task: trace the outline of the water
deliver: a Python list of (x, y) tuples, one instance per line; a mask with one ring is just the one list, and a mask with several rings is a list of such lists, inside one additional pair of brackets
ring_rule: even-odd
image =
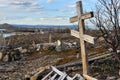
[(5, 33), (3, 32), (7, 30), (5, 29), (0, 29), (0, 37), (6, 37), (4, 38), (9, 37), (16, 34), (13, 33)]
[(15, 35), (14, 33), (4, 33), (3, 36), (3, 37), (7, 38), (5, 37), (9, 37)]

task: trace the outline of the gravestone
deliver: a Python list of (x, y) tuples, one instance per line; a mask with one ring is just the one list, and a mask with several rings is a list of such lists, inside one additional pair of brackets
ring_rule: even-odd
[(56, 42), (56, 51), (61, 51), (61, 42), (62, 41), (58, 40)]
[(0, 52), (0, 60), (2, 60), (3, 54), (4, 53)]
[(4, 40), (5, 41), (4, 39), (3, 32), (5, 30), (0, 30), (0, 45), (1, 49), (4, 44)]

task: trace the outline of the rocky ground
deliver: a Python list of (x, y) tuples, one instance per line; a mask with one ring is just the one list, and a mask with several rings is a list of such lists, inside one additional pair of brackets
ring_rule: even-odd
[[(90, 66), (91, 71), (91, 75), (96, 77), (97, 79), (102, 80), (120, 80), (120, 63), (112, 57), (113, 58), (110, 58), (99, 60), (94, 61)], [(120, 58), (120, 55), (119, 56)]]
[[(22, 60), (17, 61), (7, 62), (8, 63), (0, 62), (0, 80), (23, 80), (25, 77), (25, 75), (33, 73), (38, 69), (41, 67), (43, 67), (53, 65), (58, 65), (63, 64), (68, 62), (77, 60), (76, 58), (76, 54), (74, 50), (69, 50), (71, 51), (64, 51), (64, 53), (59, 53), (61, 52), (56, 53), (55, 51), (46, 51), (33, 53), (32, 55), (21, 59)], [(120, 69), (120, 63), (118, 63), (111, 58), (112, 59), (96, 61), (95, 62), (91, 64), (91, 75), (97, 76), (100, 80), (116, 80), (120, 78), (118, 73)], [(41, 35), (38, 35), (36, 36), (32, 34), (26, 37), (25, 35), (21, 36), (15, 36), (11, 38), (8, 38), (7, 41), (12, 40), (11, 45), (13, 45), (13, 47), (19, 47), (21, 46), (28, 47), (29, 44), (32, 44), (33, 39), (36, 43), (38, 43), (43, 42), (44, 34), (42, 38), (41, 38)], [(91, 46), (92, 47), (87, 47), (88, 56), (92, 56), (96, 55), (98, 56), (105, 53), (105, 52), (108, 48), (104, 46), (104, 50), (103, 47), (103, 45), (99, 44), (97, 45), (100, 45), (95, 47)], [(68, 40), (68, 38), (65, 37), (69, 35), (67, 34), (60, 38), (56, 34), (53, 40), (56, 41), (55, 39), (61, 39)], [(46, 42), (48, 42), (48, 35), (47, 38), (44, 39), (45, 41)], [(74, 41), (74, 40), (69, 37), (69, 39)], [(109, 79), (112, 77), (114, 79)], [(75, 40), (78, 41), (78, 40), (79, 39)], [(88, 43), (87, 46), (89, 46)], [(82, 73), (78, 72), (79, 73), (81, 74)], [(61, 34), (60, 36), (62, 36)], [(32, 40), (31, 38), (32, 36)]]
[[(0, 62), (0, 80), (24, 80), (25, 76), (28, 74), (34, 74), (34, 72), (38, 70), (41, 66), (42, 67), (53, 65), (56, 65), (57, 62), (62, 63), (63, 63), (65, 59), (65, 62), (69, 61), (69, 58), (68, 60), (66, 59), (67, 57), (63, 58), (63, 56), (63, 54), (59, 53), (61, 54), (47, 54), (47, 55), (44, 53), (38, 52), (28, 57), (24, 58), (19, 61), (8, 62), (6, 63)], [(119, 69), (120, 71), (120, 64), (113, 59), (114, 58), (110, 58), (106, 60), (102, 59), (104, 60), (98, 60), (93, 62), (90, 66), (91, 73), (90, 75), (99, 79), (100, 80), (119, 80), (120, 76)], [(82, 74), (82, 73), (78, 71), (82, 71), (82, 68), (81, 70), (73, 71), (72, 71), (75, 75), (77, 73)], [(72, 54), (71, 56), (70, 54), (69, 57), (74, 58), (75, 58), (75, 55)], [(68, 55), (67, 53), (66, 55), (64, 55), (65, 56)], [(71, 71), (69, 72), (71, 73)], [(63, 62), (60, 62), (61, 61)]]
[[(27, 48), (31, 46), (33, 43), (34, 41), (35, 44), (44, 43), (48, 43), (49, 41), (49, 34), (45, 33), (47, 34), (43, 34), (37, 33), (39, 34), (31, 33), (26, 33), (22, 34), (21, 32), (21, 35), (17, 35), (9, 37), (6, 38), (6, 44), (12, 45), (10, 46), (13, 48), (21, 47), (22, 45), (23, 48)], [(60, 33), (62, 34), (56, 33), (52, 33), (52, 37), (51, 35), (52, 39), (52, 42), (56, 42), (58, 40), (64, 40), (71, 41), (75, 41), (78, 40), (76, 41), (80, 40), (76, 38), (71, 36), (69, 33)]]
[(38, 53), (40, 55), (37, 55), (37, 58), (32, 60), (24, 60), (26, 59), (23, 60), (11, 62), (5, 63), (0, 63), (0, 80), (23, 80), (25, 77), (25, 75), (29, 74), (37, 70), (38, 68), (50, 65), (54, 65), (52, 64), (56, 62), (53, 62), (57, 60), (56, 59), (60, 56), (54, 55), (46, 55)]
[[(0, 62), (0, 80), (20, 80), (24, 78), (26, 74), (27, 74), (31, 73), (35, 71), (39, 68), (41, 67), (53, 65), (55, 62), (56, 64), (56, 61), (60, 59), (62, 55), (54, 54), (52, 53), (53, 52), (48, 52), (44, 53), (46, 54), (39, 52), (35, 53), (32, 54), (34, 55), (29, 56), (18, 61), (6, 62)], [(6, 43), (10, 43), (8, 44), (11, 45), (11, 48), (21, 47), (22, 46), (23, 48), (27, 48), (32, 45), (33, 40), (36, 44), (39, 43), (44, 42), (48, 42), (49, 35), (47, 34), (30, 34), (28, 35), (18, 35), (6, 38)], [(70, 34), (66, 34), (62, 35), (61, 33), (61, 35), (57, 36), (59, 35), (53, 35), (52, 38), (53, 40), (51, 41), (56, 41), (58, 39), (65, 38), (68, 36), (70, 37)], [(47, 54), (46, 53), (50, 53), (50, 54)], [(51, 56), (51, 53), (53, 54)], [(59, 37), (61, 36), (61, 38)]]
[[(59, 64), (64, 62), (65, 59), (65, 62), (70, 61), (69, 59), (70, 57), (72, 58), (76, 58), (75, 55), (75, 54), (70, 55), (69, 53), (70, 56), (66, 57), (64, 57), (68, 55), (69, 54), (65, 55), (61, 53), (59, 54), (47, 54), (39, 52), (38, 52), (34, 54), (18, 61), (8, 62), (6, 63), (0, 62), (0, 80), (24, 80), (25, 76), (28, 74), (34, 74), (40, 67), (44, 67), (52, 65), (54, 65), (58, 64), (59, 61)], [(91, 74), (91, 76), (98, 78), (100, 80), (119, 80), (120, 76), (120, 63), (115, 61), (114, 58), (110, 58), (106, 60), (97, 60), (93, 62), (90, 66)], [(76, 71), (72, 73), (77, 74), (75, 73), (83, 74), (79, 72), (79, 70)]]

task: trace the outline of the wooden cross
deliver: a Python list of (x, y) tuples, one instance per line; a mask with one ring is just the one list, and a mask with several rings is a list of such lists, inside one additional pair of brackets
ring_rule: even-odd
[(88, 72), (88, 59), (85, 48), (85, 41), (92, 43), (94, 43), (94, 38), (90, 36), (88, 38), (88, 34), (87, 36), (85, 35), (84, 34), (84, 20), (89, 18), (93, 17), (93, 12), (91, 12), (83, 14), (82, 2), (80, 1), (76, 3), (77, 7), (77, 13), (78, 15), (74, 17), (70, 18), (70, 22), (72, 23), (78, 21), (79, 29), (79, 33), (77, 33), (74, 35), (79, 34), (78, 37), (80, 38), (81, 52), (82, 60), (83, 70), (83, 74), (87, 74)]

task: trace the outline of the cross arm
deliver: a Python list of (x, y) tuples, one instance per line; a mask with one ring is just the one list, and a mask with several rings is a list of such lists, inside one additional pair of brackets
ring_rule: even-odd
[(96, 44), (96, 38), (88, 35), (86, 34), (83, 35), (83, 37), (80, 36), (78, 31), (74, 30), (71, 30), (71, 35), (77, 38), (84, 38), (84, 41), (88, 42), (92, 44)]
[[(79, 18), (81, 19), (88, 19), (94, 16), (93, 12), (91, 11), (92, 12), (88, 12), (84, 14)], [(78, 19), (78, 16), (73, 16), (75, 17), (71, 17), (70, 20), (71, 23), (78, 21), (79, 17)]]
[(70, 18), (70, 23), (72, 23), (78, 21), (78, 16), (75, 16)]
[(93, 12), (91, 11), (92, 12), (88, 12), (82, 15), (81, 18), (82, 19), (88, 19), (94, 16)]

